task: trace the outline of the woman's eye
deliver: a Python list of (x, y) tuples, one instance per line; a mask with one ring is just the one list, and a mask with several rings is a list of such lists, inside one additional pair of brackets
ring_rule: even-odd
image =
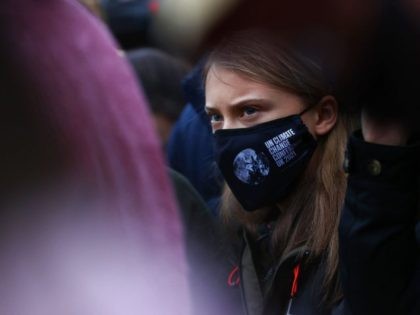
[(218, 122), (222, 120), (224, 118), (219, 114), (215, 114), (215, 113), (213, 114), (209, 114), (210, 121), (213, 122)]
[(247, 116), (255, 114), (258, 110), (255, 108), (251, 107), (247, 107), (243, 109), (243, 112), (245, 116)]

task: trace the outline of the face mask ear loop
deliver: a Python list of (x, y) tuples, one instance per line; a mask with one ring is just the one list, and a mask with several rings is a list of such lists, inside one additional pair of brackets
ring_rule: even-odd
[(316, 106), (318, 104), (314, 104), (312, 105), (311, 105), (307, 107), (297, 115), (301, 116)]

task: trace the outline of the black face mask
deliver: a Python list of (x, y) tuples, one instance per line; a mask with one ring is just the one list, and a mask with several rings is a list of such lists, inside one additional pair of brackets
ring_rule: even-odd
[(294, 115), (260, 124), (249, 128), (218, 130), (214, 133), (216, 148), (216, 160), (223, 175), (232, 192), (245, 210), (250, 211), (266, 206), (271, 205), (280, 200), (291, 191), (293, 185), (305, 169), (316, 147), (316, 141), (302, 121), (300, 116), (310, 108), (297, 115)]

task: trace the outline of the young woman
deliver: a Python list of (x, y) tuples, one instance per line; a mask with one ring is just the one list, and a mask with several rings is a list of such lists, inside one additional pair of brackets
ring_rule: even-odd
[(210, 54), (205, 74), (206, 110), (210, 119), (215, 138), (217, 162), (227, 184), (222, 205), (222, 214), (227, 221), (240, 230), (242, 247), (236, 261), (237, 266), (229, 276), (230, 283), (239, 285), (246, 314), (336, 314), (343, 307), (338, 275), (338, 235), (337, 230), (346, 187), (346, 177), (342, 166), (350, 121), (341, 111), (322, 70), (317, 64), (263, 32), (245, 32), (234, 35), (223, 42)]

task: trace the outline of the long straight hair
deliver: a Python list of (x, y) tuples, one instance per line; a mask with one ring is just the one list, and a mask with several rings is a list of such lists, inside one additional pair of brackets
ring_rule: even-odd
[[(346, 140), (352, 125), (350, 117), (340, 111), (335, 127), (327, 134), (317, 139), (318, 145), (306, 169), (293, 190), (285, 199), (270, 207), (251, 212), (244, 211), (226, 184), (222, 198), (221, 215), (223, 220), (230, 225), (245, 227), (251, 234), (255, 232), (258, 225), (275, 217), (275, 221), (272, 240), (275, 258), (279, 259), (297, 247), (304, 245), (310, 250), (309, 259), (322, 258), (326, 267), (323, 283), (324, 291), (324, 302), (332, 304), (341, 297), (338, 275), (338, 225), (346, 188), (346, 178), (342, 167)], [(212, 65), (233, 71), (254, 81), (289, 91), (301, 97), (306, 106), (316, 105), (325, 95), (331, 95), (332, 91), (321, 68), (314, 62), (266, 32), (260, 31), (239, 32), (226, 39), (213, 50), (209, 57), (205, 72), (205, 76)]]

